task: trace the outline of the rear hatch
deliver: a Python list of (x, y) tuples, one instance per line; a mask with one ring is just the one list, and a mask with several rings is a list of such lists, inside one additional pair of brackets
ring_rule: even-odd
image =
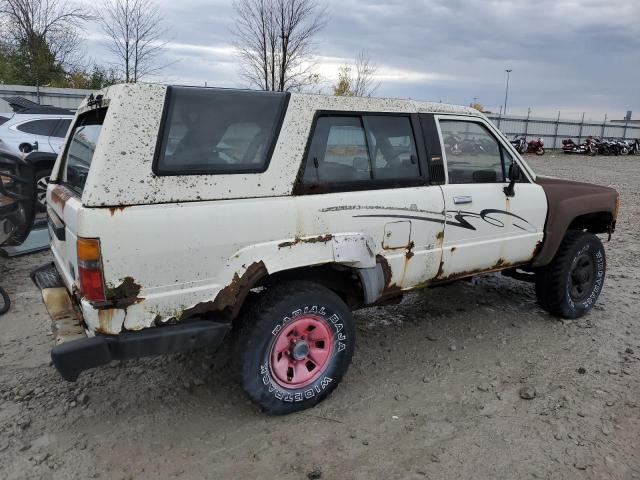
[(47, 207), (49, 227), (52, 240), (51, 248), (57, 269), (69, 291), (73, 292), (79, 287), (78, 276), (77, 243), (79, 224), (82, 206), (81, 199), (85, 184), (91, 165), (106, 113), (107, 108), (97, 108), (81, 114), (77, 118), (62, 154), (58, 161), (56, 178), (52, 178), (47, 191)]

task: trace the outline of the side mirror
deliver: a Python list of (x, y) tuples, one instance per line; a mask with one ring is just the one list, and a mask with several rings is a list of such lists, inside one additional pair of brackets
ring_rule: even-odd
[(521, 179), (521, 169), (517, 163), (513, 162), (509, 168), (509, 178), (510, 182), (509, 182), (508, 186), (504, 187), (504, 192), (506, 196), (511, 197), (515, 196), (515, 183)]

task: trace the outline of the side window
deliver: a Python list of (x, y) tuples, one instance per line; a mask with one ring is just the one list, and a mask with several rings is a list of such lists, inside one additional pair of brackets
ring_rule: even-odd
[(364, 116), (365, 125), (370, 136), (370, 147), (373, 160), (374, 174), (374, 179), (395, 179), (416, 178), (420, 176), (420, 171), (411, 123), (409, 117), (387, 116)]
[(65, 138), (66, 134), (69, 129), (71, 123), (71, 119), (61, 119), (58, 124), (54, 132), (53, 132), (51, 136), (58, 138)]
[(349, 182), (361, 180), (370, 180), (372, 176), (366, 138), (364, 128), (360, 117), (323, 116), (318, 118), (307, 159), (303, 182), (308, 184)]
[(57, 119), (43, 119), (41, 120), (35, 120), (24, 123), (16, 127), (19, 131), (35, 135), (45, 136), (49, 136), (56, 125), (58, 121)]
[(468, 121), (446, 120), (439, 121), (446, 157), (449, 183), (453, 184), (474, 183), (487, 183), (504, 182), (506, 176), (503, 168), (502, 155), (502, 150), (499, 143), (486, 127), (478, 123)]
[(384, 115), (344, 116), (336, 115), (322, 116), (317, 119), (305, 165), (303, 183), (308, 185), (327, 184), (338, 184), (348, 182), (371, 182), (373, 189), (376, 181), (420, 180), (421, 177), (414, 136), (410, 118), (406, 116)]
[(154, 172), (161, 175), (254, 173), (266, 170), (284, 114), (288, 94), (281, 93), (232, 90), (190, 87), (168, 87), (168, 107), (162, 129), (161, 144), (158, 150)]

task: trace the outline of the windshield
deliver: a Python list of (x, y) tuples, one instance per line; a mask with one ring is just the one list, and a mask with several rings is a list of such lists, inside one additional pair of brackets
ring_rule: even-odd
[(102, 122), (104, 118), (105, 108), (85, 114), (78, 119), (72, 135), (68, 143), (63, 160), (61, 175), (61, 181), (78, 193), (81, 194), (84, 188), (95, 150), (98, 139), (102, 129)]

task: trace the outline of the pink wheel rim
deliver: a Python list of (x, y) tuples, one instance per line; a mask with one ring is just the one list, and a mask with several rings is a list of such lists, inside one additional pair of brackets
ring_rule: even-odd
[(326, 369), (333, 351), (333, 334), (328, 322), (321, 317), (313, 315), (304, 315), (293, 320), (284, 326), (277, 335), (272, 347), (269, 360), (271, 373), (275, 381), (281, 386), (289, 389), (305, 387), (314, 382)]

